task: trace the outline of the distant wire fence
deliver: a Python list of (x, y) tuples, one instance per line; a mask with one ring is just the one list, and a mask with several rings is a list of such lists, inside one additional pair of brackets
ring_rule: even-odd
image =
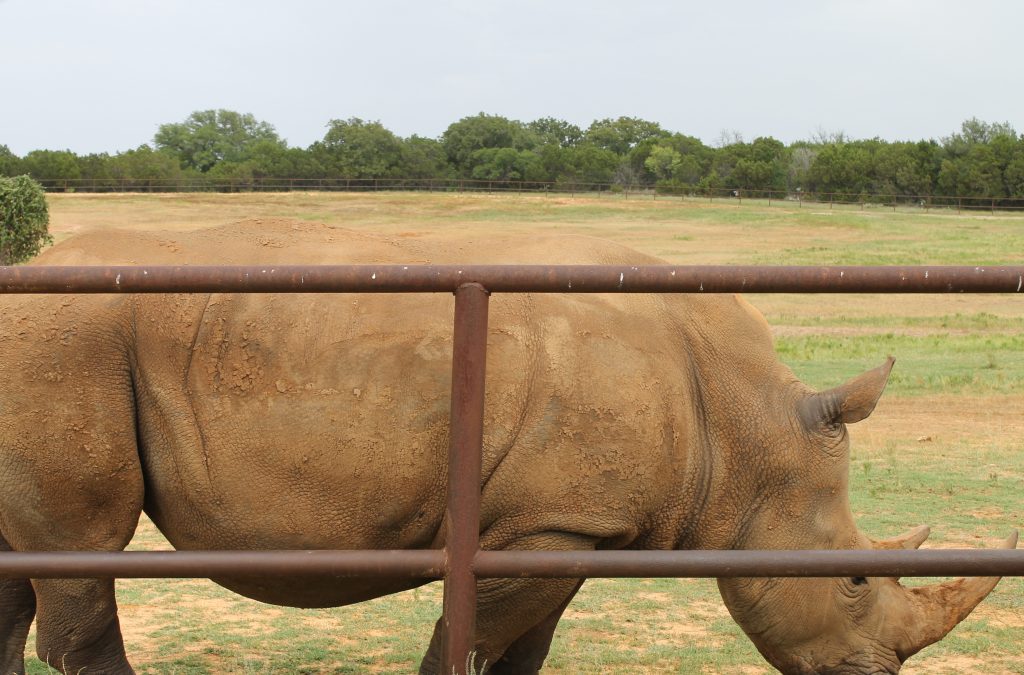
[(723, 201), (740, 204), (745, 200), (801, 208), (805, 205), (852, 208), (907, 208), (963, 212), (1024, 210), (1024, 198), (855, 193), (737, 188), (719, 188), (683, 185), (629, 186), (616, 183), (589, 183), (437, 178), (269, 178), (219, 179), (195, 178), (177, 180), (163, 179), (46, 179), (38, 180), (48, 192), (114, 193), (118, 192), (173, 193), (215, 192), (224, 193), (260, 192), (362, 192), (395, 191), (463, 192), (513, 194), (527, 193), (557, 195), (603, 197)]

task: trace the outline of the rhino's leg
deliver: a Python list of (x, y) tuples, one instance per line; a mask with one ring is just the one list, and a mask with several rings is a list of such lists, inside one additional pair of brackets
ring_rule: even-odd
[[(9, 441), (7, 454), (15, 473), (10, 482), (19, 489), (0, 494), (0, 513), (3, 517), (4, 535), (11, 547), (19, 551), (115, 551), (123, 549), (131, 539), (142, 511), (143, 477), (137, 448), (130, 390), (114, 396), (112, 387), (54, 408), (59, 412), (48, 424), (24, 425), (14, 443)], [(37, 623), (36, 650), (39, 657), (60, 673), (131, 673), (121, 638), (112, 580), (86, 579), (33, 579)]]
[[(536, 673), (542, 663), (559, 617), (580, 584), (579, 579), (489, 579), (478, 582), (478, 604), (474, 663), (478, 670), (486, 668), (486, 672), (525, 673)], [(429, 648), (420, 666), (420, 675), (439, 675), (441, 666), (441, 652), (443, 641), (443, 628), (440, 619), (436, 624)], [(523, 639), (523, 643), (516, 648), (499, 671), (491, 671), (502, 662), (507, 651)], [(523, 663), (519, 670), (512, 668), (513, 663)]]
[[(113, 579), (41, 579), (32, 581), (36, 599), (36, 650), (38, 657), (60, 673), (94, 673), (115, 674), (134, 673), (126, 657), (117, 614)], [(35, 529), (29, 546), (36, 550), (74, 550), (115, 551), (123, 549), (131, 539), (141, 511), (141, 473), (136, 477), (128, 470), (111, 481), (111, 474), (106, 474), (106, 484), (93, 483), (91, 471), (68, 479), (63, 483), (64, 495), (43, 515), (53, 524), (42, 533)], [(22, 548), (19, 538), (13, 538), (14, 547)]]
[[(26, 640), (36, 609), (34, 592), (29, 580), (0, 580), (0, 672), (4, 675), (20, 675), (25, 672), (24, 655)], [(0, 533), (0, 552), (12, 550)]]
[[(478, 581), (475, 654), (474, 667), (492, 672), (535, 674), (542, 664), (559, 618), (582, 583), (580, 579), (488, 579)], [(592, 543), (584, 538), (564, 533), (545, 533), (517, 541), (502, 548), (522, 550), (584, 550), (592, 548)], [(440, 673), (443, 627), (440, 619), (436, 624), (429, 648), (420, 666), (420, 675), (436, 675)], [(510, 659), (500, 666), (507, 652)], [(486, 538), (481, 541), (488, 548)]]
[(134, 673), (126, 657), (117, 614), (113, 580), (76, 580), (55, 579), (34, 581), (38, 602), (36, 650), (39, 658), (51, 667), (62, 673), (90, 672), (121, 675)]
[(514, 675), (524, 673), (539, 673), (548, 654), (555, 629), (563, 613), (583, 583), (580, 579), (572, 592), (555, 611), (516, 640), (507, 648), (500, 659), (487, 669), (488, 675)]

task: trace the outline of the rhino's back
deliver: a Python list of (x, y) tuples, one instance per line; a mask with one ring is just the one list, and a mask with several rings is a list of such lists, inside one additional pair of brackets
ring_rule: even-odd
[[(150, 506), (173, 542), (180, 546), (297, 547), (400, 547), (434, 545), (443, 509), (453, 305), (451, 294), (216, 295), (135, 296), (134, 304), (143, 453), (155, 500)], [(626, 520), (636, 522), (669, 489), (697, 426), (692, 407), (691, 350), (749, 353), (752, 345), (730, 348), (715, 335), (752, 325), (746, 310), (731, 297), (684, 298), (648, 295), (497, 294), (491, 301), (485, 451), (485, 524), (530, 509), (555, 528), (580, 527), (579, 518), (592, 518), (594, 534), (615, 536)], [(651, 264), (660, 262), (613, 243), (585, 237), (545, 236), (522, 239), (376, 236), (328, 226), (284, 221), (250, 221), (193, 233), (104, 233), (75, 237), (40, 257), (42, 264), (311, 264), (420, 263)], [(191, 513), (184, 516), (174, 494), (191, 493)]]

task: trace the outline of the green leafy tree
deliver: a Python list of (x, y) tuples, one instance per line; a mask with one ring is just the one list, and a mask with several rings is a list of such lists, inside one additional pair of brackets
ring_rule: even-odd
[(549, 144), (538, 146), (534, 153), (538, 159), (539, 180), (551, 181), (566, 185), (577, 185), (597, 183), (611, 183), (615, 172), (622, 159), (610, 151), (587, 144), (565, 147)]
[(682, 155), (672, 148), (658, 145), (653, 148), (645, 161), (645, 166), (655, 177), (661, 183), (667, 183), (674, 182), (678, 171), (682, 163)]
[(120, 153), (110, 160), (110, 177), (125, 181), (148, 183), (159, 183), (167, 185), (178, 181), (183, 178), (184, 174), (176, 157), (167, 152), (156, 151), (146, 143), (137, 148)]
[(655, 148), (659, 147), (660, 137), (650, 137), (642, 140), (629, 150), (618, 172), (620, 176), (629, 175), (636, 184), (648, 186), (655, 184), (658, 180), (647, 164), (647, 160)]
[(575, 172), (575, 177), (584, 183), (611, 183), (620, 161), (619, 157), (612, 151), (589, 144), (585, 144), (571, 149), (570, 160)]
[(535, 150), (543, 177), (545, 181), (564, 183), (576, 183), (581, 182), (576, 178), (577, 170), (573, 163), (574, 153), (575, 148), (562, 146), (557, 144), (549, 143), (538, 146)]
[(737, 132), (723, 132), (722, 141), (731, 141), (713, 150), (712, 168), (720, 176), (726, 187), (752, 189), (784, 189), (787, 168), (785, 146), (782, 142), (770, 137), (760, 137), (751, 143), (745, 143)]
[(784, 190), (786, 186), (786, 174), (788, 166), (788, 158), (785, 146), (782, 142), (770, 137), (759, 137), (749, 144), (740, 143), (720, 149), (718, 154), (720, 158), (728, 158), (728, 162), (717, 161), (716, 165), (722, 173), (727, 166), (727, 185), (731, 187), (758, 190)]
[(450, 178), (454, 173), (453, 168), (448, 162), (444, 147), (439, 140), (414, 135), (401, 141), (401, 155), (400, 172), (403, 177), (414, 178)]
[(560, 147), (571, 147), (576, 145), (583, 139), (583, 132), (579, 126), (560, 119), (546, 117), (527, 123), (526, 128), (536, 136), (538, 145), (556, 145)]
[(938, 194), (945, 196), (958, 196), (958, 192), (959, 172), (957, 163), (951, 159), (942, 159), (936, 181), (936, 190)]
[(29, 177), (25, 175), (11, 178), (0, 177), (0, 265), (11, 265), (25, 261), (35, 256), (43, 246), (53, 242), (48, 232), (49, 217), (45, 193), (41, 185)]
[(322, 141), (311, 146), (311, 151), (317, 156), (330, 175), (351, 178), (377, 178), (395, 175), (402, 162), (402, 145), (399, 138), (377, 121), (366, 121), (354, 117), (346, 120), (332, 120)]
[(1004, 172), (1004, 177), (1008, 196), (1015, 198), (1024, 198), (1024, 143), (1023, 141), (1015, 155), (1008, 164)]
[(1003, 189), (1002, 172), (993, 148), (987, 145), (973, 145), (964, 157), (959, 159), (957, 187), (957, 195), (967, 197), (1003, 197)]
[(772, 164), (783, 158), (785, 154), (785, 144), (780, 141), (769, 136), (770, 137), (757, 137), (750, 145), (750, 160), (761, 162)]
[(79, 169), (80, 178), (100, 184), (108, 180), (111, 176), (111, 169), (112, 157), (106, 153), (92, 153), (90, 154), (77, 157), (77, 162)]
[(767, 190), (772, 188), (775, 181), (775, 167), (773, 163), (760, 160), (743, 158), (738, 160), (731, 174), (731, 182), (734, 187), (746, 189)]
[(725, 187), (737, 187), (733, 174), (738, 163), (742, 160), (749, 159), (750, 155), (750, 145), (740, 141), (714, 148), (712, 159), (712, 170), (719, 178)]
[(455, 121), (438, 140), (416, 136), (403, 140), (377, 122), (355, 118), (331, 121), (323, 139), (304, 149), (287, 147), (270, 125), (230, 110), (197, 111), (182, 123), (161, 125), (155, 149), (148, 146), (113, 155), (102, 153), (79, 156), (68, 151), (36, 150), (21, 159), (0, 144), (0, 175), (29, 174), (59, 190), (62, 180), (87, 179), (85, 187), (126, 185), (141, 188), (203, 178), (241, 183), (267, 178), (407, 177), (411, 179), (465, 177), (492, 180), (554, 181), (562, 184), (613, 183), (623, 186), (692, 186), (847, 194), (865, 198), (880, 194), (953, 196), (1000, 199), (1024, 194), (1024, 140), (1009, 123), (988, 123), (972, 117), (946, 139), (891, 143), (880, 139), (850, 140), (844, 133), (819, 131), (813, 139), (787, 145), (769, 136), (746, 143), (738, 132), (723, 132), (716, 147), (707, 147), (698, 138), (665, 131), (658, 123), (631, 117), (596, 119), (585, 130), (563, 119), (545, 117), (526, 123), (483, 113)]
[(930, 195), (934, 185), (931, 157), (918, 143), (903, 142), (884, 144), (877, 149), (874, 155), (874, 191), (881, 194), (908, 195)]
[(844, 143), (826, 145), (820, 148), (808, 172), (808, 184), (811, 191), (822, 193), (841, 193), (845, 195), (858, 195), (866, 191), (870, 181), (871, 157), (869, 150), (854, 143)]
[(1015, 191), (1011, 180), (1007, 179), (1015, 173), (1009, 170), (1015, 158), (1020, 141), (1014, 128), (1008, 123), (986, 123), (974, 117), (962, 123), (960, 132), (942, 139), (942, 149), (944, 153), (937, 180), (938, 191), (947, 196), (970, 197), (976, 198), (1009, 196)]
[(0, 144), (0, 176), (13, 176), (19, 174), (20, 163), (20, 159), (5, 145)]
[(238, 162), (221, 162), (213, 166), (204, 176), (212, 182), (215, 187), (222, 190), (234, 190), (243, 188), (251, 184), (255, 177), (254, 162), (250, 160)]
[(262, 141), (267, 141), (285, 146), (272, 125), (258, 120), (253, 115), (220, 109), (193, 112), (184, 122), (161, 125), (154, 138), (156, 149), (169, 152), (177, 157), (182, 168), (206, 172), (221, 162), (243, 162), (247, 160), (254, 145)]
[(697, 185), (698, 189), (705, 191), (710, 191), (719, 190), (725, 187), (725, 182), (714, 168), (708, 174), (704, 176), (699, 180)]
[(484, 148), (474, 152), (469, 161), (471, 168), (471, 178), (481, 180), (520, 181), (538, 181), (544, 179), (543, 166), (538, 156), (533, 151), (504, 148)]
[(1007, 137), (1015, 140), (1017, 135), (1015, 130), (1009, 122), (999, 123), (988, 123), (973, 117), (962, 123), (960, 132), (942, 140), (947, 147), (967, 146), (988, 144), (1000, 136)]
[(595, 121), (587, 128), (582, 141), (610, 151), (620, 156), (624, 156), (644, 140), (669, 135), (658, 123), (636, 118), (623, 116), (614, 119), (608, 118)]
[(249, 171), (253, 177), (299, 177), (300, 170), (295, 161), (298, 156), (294, 149), (287, 148), (283, 144), (268, 140), (261, 140), (252, 144), (248, 151), (248, 158), (246, 162)]
[(464, 118), (450, 125), (442, 135), (441, 141), (449, 161), (462, 176), (471, 177), (474, 167), (479, 164), (479, 160), (473, 160), (474, 153), (484, 149), (509, 148), (515, 150), (530, 150), (536, 145), (537, 137), (526, 129), (522, 123), (502, 117), (481, 113), (474, 116)]
[(701, 162), (696, 156), (689, 154), (681, 155), (681, 160), (678, 166), (675, 170), (675, 183), (686, 186), (692, 186), (697, 184), (703, 175), (705, 169)]
[(21, 161), (21, 170), (37, 180), (43, 181), (50, 180), (75, 180), (82, 178), (77, 155), (70, 151), (35, 150), (28, 153)]
[(262, 149), (258, 146), (253, 149), (251, 160), (255, 176), (266, 177), (308, 179), (328, 178), (333, 175), (324, 164), (327, 158), (320, 154), (313, 153), (312, 149), (294, 148), (287, 148), (279, 152), (266, 147)]
[[(694, 186), (710, 169), (714, 151), (697, 138), (677, 133), (658, 138), (656, 144), (658, 148), (666, 148), (672, 150), (678, 157), (672, 164), (671, 176), (666, 176), (664, 170), (658, 177), (659, 182), (664, 183), (669, 182), (675, 185)], [(645, 167), (652, 171), (659, 163), (663, 163), (667, 156), (663, 151), (659, 151), (662, 159), (649, 164), (645, 161)], [(656, 151), (652, 147), (651, 154)]]

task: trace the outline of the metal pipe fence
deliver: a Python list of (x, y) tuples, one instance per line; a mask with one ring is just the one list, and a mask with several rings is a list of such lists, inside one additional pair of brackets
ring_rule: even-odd
[(287, 575), (445, 579), (443, 618), (444, 638), (442, 666), (445, 673), (464, 673), (474, 642), (477, 579), (485, 578), (528, 577), (581, 577), (930, 576), (941, 575), (1024, 576), (1024, 550), (623, 551), (485, 551), (479, 549), (480, 491), (488, 305), (491, 292), (602, 293), (800, 292), (957, 293), (1024, 293), (1024, 266), (848, 267), (678, 266), (473, 266), (364, 265), (360, 266), (128, 267), (0, 267), (0, 293), (177, 293), (181, 292), (282, 293), (451, 292), (455, 294), (454, 334), (445, 548), (441, 550), (311, 551), (72, 552), (0, 552), (0, 578), (213, 577)]
[(601, 182), (500, 180), (441, 178), (325, 178), (256, 177), (245, 179), (195, 178), (173, 179), (97, 178), (39, 179), (48, 192), (114, 193), (119, 192), (208, 192), (229, 193), (252, 192), (357, 192), (414, 191), (468, 193), (515, 194), (525, 193), (575, 196), (691, 200), (742, 204), (744, 200), (771, 205), (787, 205), (797, 208), (808, 206), (835, 208), (937, 210), (945, 212), (1012, 211), (1024, 210), (1024, 197), (981, 195), (923, 195), (890, 193), (848, 192), (820, 190), (721, 187), (681, 184), (629, 185)]

